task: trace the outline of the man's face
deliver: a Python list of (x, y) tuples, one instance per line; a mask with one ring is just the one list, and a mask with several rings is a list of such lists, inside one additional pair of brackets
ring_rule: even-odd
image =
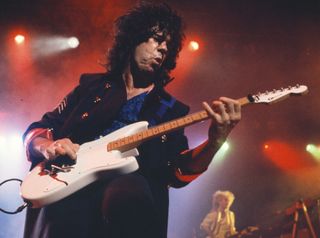
[(224, 209), (228, 208), (229, 203), (229, 199), (226, 197), (221, 197), (219, 201), (219, 204), (220, 208)]
[(164, 36), (163, 32), (157, 32), (152, 36), (145, 42), (143, 42), (137, 46), (134, 52), (134, 60), (139, 70), (146, 72), (152, 73), (158, 70), (162, 65), (167, 55), (168, 51), (168, 45), (167, 45), (170, 39), (170, 37), (168, 36)]

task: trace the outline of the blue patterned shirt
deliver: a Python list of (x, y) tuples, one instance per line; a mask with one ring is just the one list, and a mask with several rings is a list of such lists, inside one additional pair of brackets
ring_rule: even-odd
[(103, 131), (102, 136), (104, 136), (125, 126), (138, 121), (138, 116), (142, 107), (144, 101), (147, 94), (146, 92), (129, 99), (124, 105), (123, 105), (116, 119), (112, 122), (111, 126), (107, 128)]

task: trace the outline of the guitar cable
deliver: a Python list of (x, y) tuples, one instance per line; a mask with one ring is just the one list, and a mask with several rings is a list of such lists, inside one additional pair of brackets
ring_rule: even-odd
[[(12, 215), (15, 214), (22, 212), (28, 205), (29, 207), (29, 203), (25, 202), (24, 204), (20, 206), (14, 211), (8, 211), (1, 208), (0, 209), (1, 212)], [(15, 181), (20, 182), (20, 186), (22, 184), (22, 180), (21, 179), (13, 178), (12, 179), (8, 179), (0, 183), (0, 187), (1, 186), (6, 183), (8, 182)]]

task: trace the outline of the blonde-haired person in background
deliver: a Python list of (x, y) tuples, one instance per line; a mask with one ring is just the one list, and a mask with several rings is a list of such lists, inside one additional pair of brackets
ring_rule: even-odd
[(222, 191), (218, 190), (213, 194), (212, 201), (212, 208), (210, 212), (206, 216), (203, 220), (200, 226), (200, 229), (206, 232), (207, 235), (206, 238), (225, 238), (233, 235), (237, 233), (235, 226), (235, 216), (234, 212), (230, 211), (230, 207), (234, 201), (235, 197), (233, 193), (229, 191)]

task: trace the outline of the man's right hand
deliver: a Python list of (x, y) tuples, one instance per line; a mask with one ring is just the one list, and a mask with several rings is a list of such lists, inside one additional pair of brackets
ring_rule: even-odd
[(76, 153), (79, 149), (80, 148), (79, 144), (74, 144), (70, 139), (66, 138), (61, 139), (54, 141), (48, 139), (43, 137), (35, 137), (31, 143), (31, 146), (34, 152), (42, 154), (47, 160), (51, 160), (56, 158), (57, 157), (62, 155), (66, 155), (75, 161), (76, 157)]

